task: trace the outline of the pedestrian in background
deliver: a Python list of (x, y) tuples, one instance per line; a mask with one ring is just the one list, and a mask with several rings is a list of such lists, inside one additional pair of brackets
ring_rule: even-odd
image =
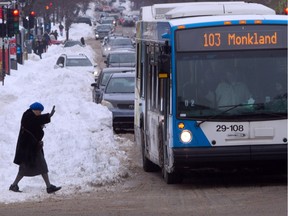
[(64, 26), (60, 23), (59, 27), (60, 35), (63, 36), (63, 34)]
[(53, 36), (54, 35), (56, 41), (58, 38), (58, 34), (57, 30), (54, 30)]
[(9, 190), (16, 192), (20, 192), (18, 184), (24, 176), (33, 177), (41, 174), (46, 185), (46, 189), (47, 193), (52, 193), (57, 191), (61, 189), (61, 187), (57, 187), (51, 184), (49, 179), (48, 172), (48, 167), (44, 155), (42, 138), (44, 137), (44, 133), (43, 129), (44, 125), (50, 122), (52, 117), (55, 112), (55, 105), (50, 113), (41, 114), (45, 107), (39, 102), (34, 102), (36, 103), (31, 104), (29, 109), (24, 112), (21, 121), (20, 131), (19, 133), (16, 150), (15, 157), (13, 162), (19, 166), (19, 170), (17, 175), (14, 181), (11, 185)]
[(48, 48), (48, 47), (51, 43), (51, 40), (49, 35), (48, 32), (45, 32), (43, 35), (42, 39), (44, 47), (44, 52), (47, 52)]
[(42, 59), (42, 54), (44, 51), (44, 44), (42, 39), (36, 39), (34, 45), (34, 53), (38, 55), (39, 55), (40, 59)]
[(85, 45), (85, 41), (83, 37), (82, 38), (81, 36), (80, 41), (83, 46)]

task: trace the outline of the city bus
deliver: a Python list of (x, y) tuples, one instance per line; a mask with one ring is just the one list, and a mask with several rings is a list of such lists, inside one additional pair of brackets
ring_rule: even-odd
[(276, 14), (274, 10), (261, 4), (242, 2), (207, 2), (156, 4), (150, 6), (142, 7), (140, 11), (140, 18), (136, 26), (136, 70), (134, 131), (136, 144), (141, 147), (143, 167), (144, 171), (149, 172), (161, 170), (164, 181), (168, 184), (180, 183), (185, 173), (195, 169), (217, 167), (258, 166), (262, 167), (270, 165), (276, 168), (286, 165), (287, 159), (287, 16)]

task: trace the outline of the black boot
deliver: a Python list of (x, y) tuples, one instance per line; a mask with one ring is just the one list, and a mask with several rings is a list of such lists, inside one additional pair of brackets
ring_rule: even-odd
[(14, 192), (23, 192), (21, 191), (20, 191), (18, 185), (10, 185), (9, 190), (13, 191)]
[(47, 194), (48, 192), (49, 194), (57, 191), (61, 189), (61, 187), (57, 187), (51, 184), (50, 187), (49, 187), (45, 190), (47, 190)]

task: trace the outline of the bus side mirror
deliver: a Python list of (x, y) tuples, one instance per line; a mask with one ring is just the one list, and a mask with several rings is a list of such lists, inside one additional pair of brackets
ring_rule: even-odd
[(159, 68), (158, 73), (158, 78), (168, 78), (170, 73), (170, 65), (171, 67), (170, 60), (170, 55), (166, 54), (161, 54), (158, 58), (158, 64)]

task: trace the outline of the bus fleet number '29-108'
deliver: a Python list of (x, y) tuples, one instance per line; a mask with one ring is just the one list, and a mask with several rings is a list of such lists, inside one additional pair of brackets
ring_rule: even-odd
[(224, 132), (228, 131), (233, 132), (243, 132), (244, 130), (244, 126), (242, 125), (228, 125), (230, 126), (222, 125), (216, 125), (216, 132)]

